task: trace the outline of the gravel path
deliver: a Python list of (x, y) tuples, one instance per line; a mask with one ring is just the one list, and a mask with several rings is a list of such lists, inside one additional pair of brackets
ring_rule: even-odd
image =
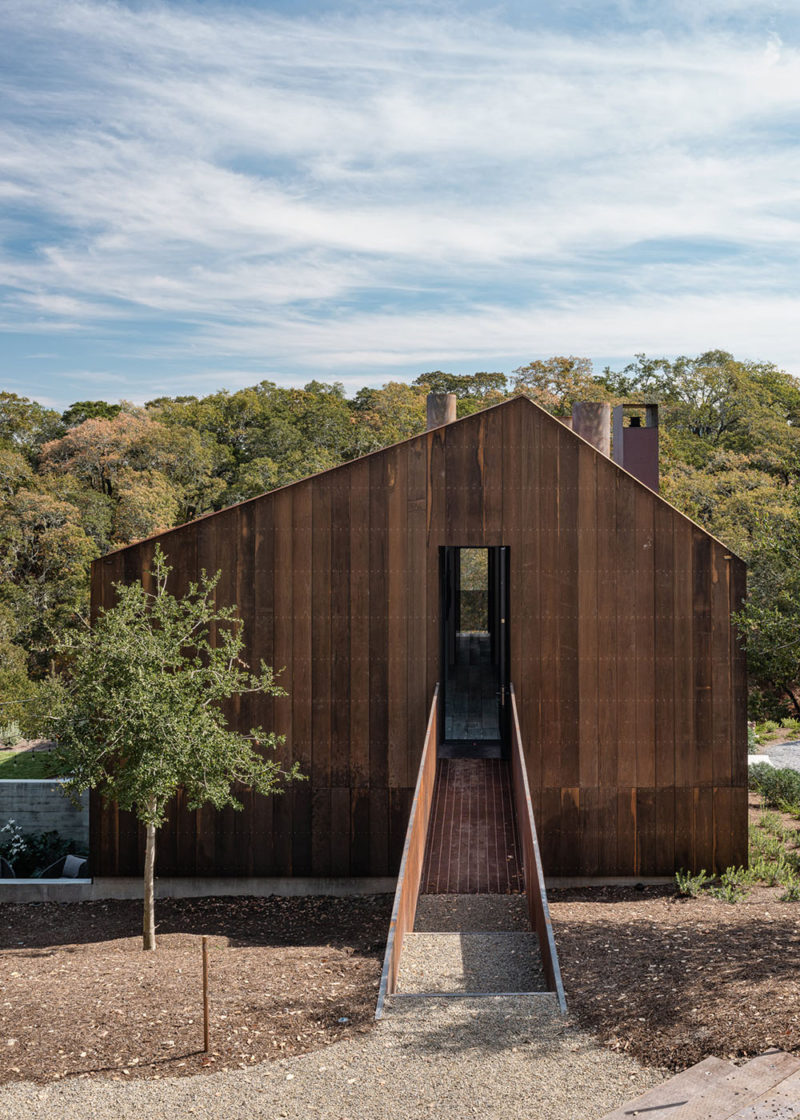
[(800, 771), (800, 741), (793, 741), (771, 746), (767, 745), (759, 748), (760, 753), (766, 754), (774, 765), (779, 768), (790, 768)]
[(632, 1058), (603, 1049), (561, 1017), (548, 997), (532, 997), (528, 1002), (502, 997), (399, 1001), (377, 1028), (366, 1035), (294, 1058), (237, 1071), (186, 1078), (124, 1082), (101, 1079), (64, 1081), (43, 1086), (21, 1083), (0, 1089), (0, 1115), (6, 1120), (166, 1120), (410, 1120), (425, 1117), (453, 1120), (474, 1116), (513, 1120), (523, 1116), (562, 1120), (593, 1120), (665, 1079), (664, 1073), (640, 1067)]
[(535, 992), (546, 990), (536, 934), (531, 932), (503, 932), (430, 933), (408, 933), (404, 940), (397, 991), (402, 993), (425, 992)]

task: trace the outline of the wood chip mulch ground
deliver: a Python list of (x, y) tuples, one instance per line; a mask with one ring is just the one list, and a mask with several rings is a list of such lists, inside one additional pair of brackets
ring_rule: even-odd
[[(800, 902), (781, 902), (782, 888), (755, 887), (746, 898), (733, 903), (709, 897), (678, 898), (673, 887), (549, 891), (551, 913), (570, 1011), (574, 1018), (612, 1049), (625, 1051), (646, 1064), (680, 1071), (712, 1054), (724, 1058), (752, 1057), (771, 1047), (800, 1053)], [(750, 825), (756, 825), (761, 814), (760, 799), (751, 793), (749, 809)], [(779, 814), (785, 827), (796, 827), (798, 822), (786, 814)]]
[[(158, 950), (141, 952), (141, 904), (131, 902), (5, 904), (0, 911), (0, 1082), (74, 1077), (155, 1078), (237, 1067), (309, 1051), (371, 1029), (392, 898), (385, 895), (355, 898), (218, 898), (158, 902)], [(732, 1058), (753, 1056), (773, 1046), (800, 1053), (800, 902), (780, 902), (781, 888), (759, 888), (735, 904), (712, 898), (678, 899), (672, 888), (596, 888), (550, 892), (551, 911), (571, 1016), (607, 1046), (631, 1054), (646, 1064), (680, 1070), (711, 1054)], [(201, 934), (210, 938), (211, 1054), (202, 1054)]]
[[(250, 1065), (256, 1062), (305, 1052), (371, 1028), (391, 907), (391, 896), (354, 898), (216, 898), (157, 902), (157, 950), (146, 954), (141, 948), (141, 902), (4, 904), (0, 913), (0, 1083), (20, 1079), (40, 1081), (97, 1075), (121, 1078), (171, 1076)], [(201, 935), (209, 935), (210, 1055), (203, 1055)]]
[(608, 1047), (629, 1053), (646, 1064), (679, 1070), (711, 1054), (730, 1059), (756, 1055), (773, 1046), (800, 1053), (800, 902), (779, 902), (781, 888), (758, 888), (747, 898), (734, 904), (711, 898), (677, 899), (671, 888), (621, 889), (596, 889), (555, 891), (550, 896), (551, 912), (570, 1013)]

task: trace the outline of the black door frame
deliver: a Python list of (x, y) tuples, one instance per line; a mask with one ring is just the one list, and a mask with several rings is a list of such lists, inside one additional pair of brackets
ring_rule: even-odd
[[(439, 606), (440, 656), (439, 688), (440, 692), (439, 746), (446, 743), (447, 666), (454, 660), (456, 634), (458, 627), (458, 593), (460, 585), (460, 549), (465, 548), (486, 548), (488, 555), (488, 613), (492, 658), (498, 670), (498, 705), (501, 757), (508, 758), (510, 753), (510, 647), (509, 640), (510, 618), (510, 551), (508, 546), (462, 545), (458, 546), (439, 546), (440, 602)], [(465, 746), (473, 741), (464, 739)]]

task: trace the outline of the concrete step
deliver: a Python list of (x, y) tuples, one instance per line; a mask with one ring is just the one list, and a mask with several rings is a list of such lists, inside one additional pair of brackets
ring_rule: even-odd
[(602, 1120), (623, 1120), (632, 1116), (646, 1115), (648, 1120), (743, 1120), (783, 1120), (800, 1115), (800, 1059), (781, 1051), (771, 1051), (737, 1067), (718, 1058), (711, 1057), (606, 1116)]

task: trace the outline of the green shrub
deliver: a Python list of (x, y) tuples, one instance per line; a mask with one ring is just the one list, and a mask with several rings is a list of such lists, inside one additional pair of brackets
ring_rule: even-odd
[(759, 763), (749, 768), (749, 787), (760, 793), (766, 806), (800, 815), (800, 772), (789, 768), (774, 768), (765, 763)]
[(800, 720), (796, 718), (787, 718), (782, 721), (781, 730), (796, 732), (800, 732)]
[(675, 879), (677, 892), (680, 897), (697, 897), (705, 886), (713, 880), (703, 868), (698, 874), (694, 875), (686, 871), (680, 871), (676, 872)]
[(757, 724), (755, 728), (756, 734), (760, 739), (775, 732), (779, 729), (780, 725), (777, 721), (769, 719)]
[(22, 732), (19, 724), (15, 719), (3, 725), (0, 728), (0, 745), (7, 747), (13, 747), (17, 745), (22, 738)]
[(753, 874), (743, 867), (730, 867), (721, 875), (719, 885), (709, 887), (709, 892), (713, 897), (721, 899), (730, 903), (734, 903), (746, 897), (753, 882)]
[(760, 739), (752, 725), (748, 724), (748, 753), (753, 754), (758, 753), (760, 745)]
[(776, 812), (772, 811), (765, 811), (761, 813), (758, 824), (760, 829), (777, 836), (783, 836), (784, 828), (780, 815)]
[(784, 850), (784, 846), (781, 840), (777, 835), (761, 831), (757, 831), (750, 839), (750, 851), (756, 858), (761, 857), (774, 860), (780, 857)]

